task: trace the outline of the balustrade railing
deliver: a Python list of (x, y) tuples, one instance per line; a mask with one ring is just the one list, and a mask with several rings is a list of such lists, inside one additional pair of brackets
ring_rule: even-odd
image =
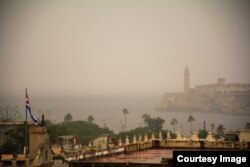
[(244, 149), (249, 149), (249, 143), (241, 142), (216, 141), (212, 141), (200, 140), (196, 141), (188, 140), (178, 140), (170, 139), (164, 140), (154, 139), (156, 140), (152, 140), (137, 142), (135, 143), (125, 144), (122, 146), (117, 147), (108, 149), (108, 150), (85, 151), (71, 152), (65, 152), (64, 155), (64, 159), (68, 161), (77, 160), (85, 160), (104, 156), (108, 156), (114, 154), (120, 153), (137, 151), (147, 149), (153, 148), (154, 147), (153, 143), (157, 141), (161, 142), (160, 143), (158, 147), (160, 148), (173, 149), (229, 149), (233, 150), (235, 149), (239, 150)]

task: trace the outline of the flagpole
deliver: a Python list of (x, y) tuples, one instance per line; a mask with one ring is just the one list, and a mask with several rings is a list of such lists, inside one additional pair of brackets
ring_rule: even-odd
[[(26, 113), (25, 122), (25, 155), (28, 155), (28, 145), (27, 147), (28, 143), (28, 129), (27, 114), (27, 110), (26, 101), (25, 104), (25, 109)], [(26, 95), (25, 93), (25, 97), (26, 99), (24, 100), (27, 100), (27, 87), (25, 90)]]

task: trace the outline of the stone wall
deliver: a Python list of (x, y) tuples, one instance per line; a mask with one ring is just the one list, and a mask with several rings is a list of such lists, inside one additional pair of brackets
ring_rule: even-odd
[(109, 136), (107, 135), (103, 135), (99, 137), (91, 141), (90, 141), (89, 145), (92, 147), (93, 147), (97, 150), (103, 150), (108, 148)]
[(33, 125), (32, 127), (32, 124), (29, 128), (29, 154), (31, 158), (35, 158), (36, 155), (39, 149), (39, 146), (44, 143), (45, 143), (46, 139), (49, 136), (45, 133), (47, 133), (47, 129), (44, 127), (42, 127), (38, 126), (40, 127)]
[(240, 129), (239, 138), (240, 142), (250, 142), (250, 129), (242, 129), (241, 131)]
[(211, 96), (212, 95), (218, 92), (221, 93), (239, 92), (250, 91), (250, 84), (213, 84), (209, 85), (198, 85), (195, 87), (195, 91), (198, 93), (206, 94)]

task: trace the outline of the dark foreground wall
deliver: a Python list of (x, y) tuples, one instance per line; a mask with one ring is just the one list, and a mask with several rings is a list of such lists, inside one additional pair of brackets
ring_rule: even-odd
[(162, 159), (162, 162), (160, 164), (156, 164), (140, 163), (132, 163), (128, 162), (122, 163), (113, 162), (115, 163), (110, 162), (106, 163), (108, 162), (102, 163), (104, 162), (83, 162), (85, 161), (79, 162), (71, 162), (69, 163), (69, 167), (171, 167), (173, 166), (172, 161), (172, 159)]

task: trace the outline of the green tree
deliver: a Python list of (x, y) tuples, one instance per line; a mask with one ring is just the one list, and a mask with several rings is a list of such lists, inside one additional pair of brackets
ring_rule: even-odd
[(155, 118), (150, 118), (148, 121), (148, 128), (152, 130), (154, 132), (160, 131), (162, 128), (165, 121), (164, 119), (157, 117)]
[(92, 124), (94, 120), (94, 118), (91, 114), (89, 117), (88, 115), (87, 122), (91, 124)]
[(107, 128), (102, 128), (98, 126), (98, 125), (94, 123), (90, 124), (89, 122), (85, 121), (70, 121), (72, 122), (64, 123), (59, 123), (48, 126), (48, 130), (50, 137), (50, 141), (54, 143), (55, 142), (56, 143), (57, 142), (58, 136), (67, 135), (76, 135), (78, 138), (79, 143), (82, 143), (87, 144), (89, 141), (102, 134), (108, 134), (113, 135), (113, 132), (111, 131), (106, 127)]
[(129, 112), (125, 107), (122, 111), (123, 115), (124, 113), (125, 119), (125, 133), (126, 131), (126, 115), (130, 113)]
[(207, 132), (205, 129), (199, 129), (198, 133), (198, 137), (201, 139), (205, 139), (206, 138), (208, 133)]
[[(45, 121), (45, 125), (48, 126), (52, 126), (53, 124), (51, 120), (46, 119)], [(54, 122), (55, 122), (55, 121), (54, 120)]]
[(224, 125), (219, 124), (217, 128), (216, 129), (216, 133), (215, 137), (217, 138), (221, 138), (219, 137), (224, 136), (224, 132), (225, 128)]
[(9, 154), (17, 153), (16, 145), (14, 141), (12, 140), (14, 139), (10, 139), (8, 138), (2, 145), (0, 148), (0, 153)]
[(214, 132), (215, 124), (213, 122), (211, 125), (212, 132)]
[(192, 122), (195, 121), (194, 117), (190, 114), (189, 118), (188, 116), (188, 121), (190, 124), (191, 131), (190, 134), (191, 135), (193, 131), (192, 126)]
[(174, 129), (174, 134), (175, 132), (175, 125), (179, 123), (178, 122), (177, 119), (173, 118), (171, 121), (171, 125), (173, 125)]
[(149, 130), (155, 132), (157, 131), (160, 131), (162, 128), (165, 121), (164, 119), (158, 117), (154, 118), (151, 118), (150, 115), (146, 114), (143, 114), (142, 117), (144, 120), (146, 126), (147, 123), (147, 128), (151, 129)]
[(55, 141), (57, 140), (58, 136), (66, 135), (70, 135), (70, 133), (68, 129), (68, 124), (72, 123), (70, 122), (66, 124), (65, 123), (51, 124), (47, 124), (48, 134), (49, 132), (50, 141), (54, 142)]
[(147, 126), (150, 119), (150, 115), (148, 114), (144, 114), (143, 113), (142, 118), (144, 122), (145, 128)]
[(6, 130), (7, 140), (2, 145), (0, 148), (0, 153), (5, 153), (9, 154), (18, 153), (22, 153), (24, 147), (25, 139), (25, 124), (23, 124), (18, 126), (17, 126), (12, 129), (12, 128), (7, 131)]
[(64, 116), (64, 122), (67, 123), (72, 121), (73, 119), (72, 115), (70, 113), (66, 113), (68, 114)]

